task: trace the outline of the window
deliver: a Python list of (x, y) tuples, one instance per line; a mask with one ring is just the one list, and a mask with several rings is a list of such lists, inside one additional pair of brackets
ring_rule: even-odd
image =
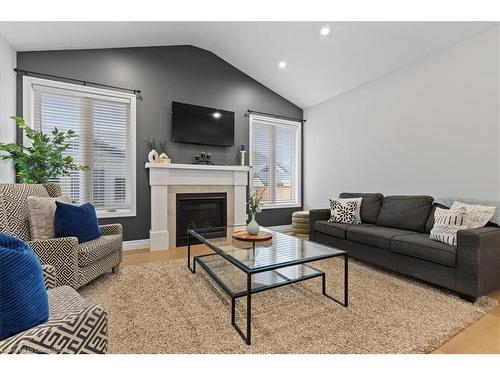
[(250, 125), (250, 164), (252, 168), (251, 177), (251, 191), (262, 196), (263, 208), (301, 207), (301, 175), (300, 170), (301, 154), (301, 123), (269, 117), (250, 115), (249, 119)]
[(66, 155), (71, 155), (78, 164), (90, 166), (90, 172), (74, 171), (68, 176), (61, 177), (53, 181), (60, 184), (64, 195), (68, 195), (77, 203), (92, 202), (99, 217), (135, 216), (136, 205), (135, 200), (135, 141), (135, 127), (136, 97), (131, 94), (24, 76), (23, 81), (23, 109), (24, 117), (28, 124), (44, 132), (50, 132), (55, 127), (64, 131), (72, 129), (79, 135), (66, 151)]
[(115, 189), (114, 196), (115, 202), (120, 203), (124, 202), (126, 198), (126, 179), (122, 177), (119, 177), (115, 178)]

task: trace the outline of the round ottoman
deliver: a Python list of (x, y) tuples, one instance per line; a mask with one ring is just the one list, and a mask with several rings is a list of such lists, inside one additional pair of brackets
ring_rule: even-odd
[(297, 211), (292, 214), (292, 231), (296, 234), (309, 234), (309, 212), (307, 211)]

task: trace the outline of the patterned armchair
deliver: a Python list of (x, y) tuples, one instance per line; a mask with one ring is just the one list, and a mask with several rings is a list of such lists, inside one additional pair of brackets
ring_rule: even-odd
[(92, 354), (106, 353), (108, 341), (107, 334), (107, 313), (101, 305), (90, 304), (73, 289), (68, 286), (55, 287), (56, 283), (56, 272), (54, 267), (45, 265), (43, 267), (45, 283), (48, 293), (50, 311), (49, 320), (45, 323), (0, 341), (0, 353), (7, 354), (23, 353), (72, 354)]
[(61, 196), (60, 186), (53, 184), (36, 185), (20, 184), (0, 184), (0, 230), (27, 242), (37, 254), (42, 264), (47, 264), (55, 267), (57, 275), (56, 286), (68, 285), (75, 289), (79, 288), (99, 276), (110, 271), (116, 272), (122, 259), (122, 228), (120, 224), (100, 225), (101, 236), (97, 239), (80, 244), (76, 237), (71, 237), (37, 240), (31, 240), (28, 218), (28, 209), (27, 200), (28, 196), (49, 197), (56, 197)]

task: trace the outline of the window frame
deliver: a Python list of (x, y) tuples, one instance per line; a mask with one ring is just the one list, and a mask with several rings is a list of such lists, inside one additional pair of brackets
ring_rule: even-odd
[[(35, 103), (33, 86), (35, 85), (48, 87), (50, 89), (63, 89), (88, 94), (87, 96), (92, 97), (92, 95), (96, 95), (100, 97), (109, 97), (121, 99), (130, 103), (130, 137), (127, 151), (131, 156), (129, 159), (129, 166), (131, 184), (130, 188), (131, 200), (131, 209), (127, 210), (112, 212), (96, 209), (97, 217), (102, 218), (136, 217), (137, 211), (137, 198), (136, 193), (137, 189), (136, 168), (136, 141), (137, 137), (136, 130), (137, 98), (134, 94), (69, 83), (28, 76), (23, 76), (23, 118), (27, 121), (27, 126), (34, 127), (34, 107)], [(23, 145), (29, 144), (29, 140), (23, 133)]]
[(297, 198), (295, 202), (280, 203), (272, 202), (262, 204), (262, 209), (298, 208), (302, 207), (302, 126), (302, 122), (298, 121), (293, 121), (269, 116), (250, 114), (249, 117), (249, 165), (252, 169), (252, 174), (249, 183), (250, 192), (253, 192), (253, 136), (254, 121), (263, 121), (275, 123), (279, 126), (280, 125), (289, 127), (291, 126), (296, 127), (297, 131), (296, 144), (296, 171), (297, 169), (296, 194)]

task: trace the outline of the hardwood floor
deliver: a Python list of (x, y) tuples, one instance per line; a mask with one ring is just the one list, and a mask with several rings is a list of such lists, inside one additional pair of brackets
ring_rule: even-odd
[[(493, 310), (483, 317), (478, 321), (465, 329), (439, 348), (434, 351), (435, 354), (499, 354), (500, 352), (500, 290), (489, 294), (489, 296), (499, 301), (499, 305)], [(129, 265), (170, 260), (186, 258), (187, 251), (187, 247), (180, 247), (170, 250), (150, 252), (148, 249), (128, 251), (124, 253), (123, 261), (122, 265)], [(203, 245), (193, 245), (192, 250), (194, 255), (200, 255), (210, 253), (210, 249)]]

